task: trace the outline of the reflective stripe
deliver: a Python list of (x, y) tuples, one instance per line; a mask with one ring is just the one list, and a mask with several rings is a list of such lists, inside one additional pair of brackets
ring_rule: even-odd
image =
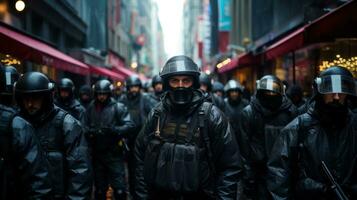
[(272, 79), (268, 79), (267, 82), (267, 88), (266, 89), (273, 91), (274, 91), (273, 88), (273, 80)]
[(342, 93), (342, 87), (341, 82), (342, 84), (341, 77), (340, 75), (331, 75), (331, 76), (332, 92), (335, 93)]
[(6, 76), (5, 74), (6, 78), (6, 85), (11, 85), (11, 72), (6, 72)]

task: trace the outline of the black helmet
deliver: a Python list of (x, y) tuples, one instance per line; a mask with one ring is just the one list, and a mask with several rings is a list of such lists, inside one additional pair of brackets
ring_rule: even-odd
[(113, 89), (113, 86), (110, 81), (109, 81), (105, 79), (97, 81), (93, 87), (93, 89), (95, 94), (102, 93), (111, 94)]
[(168, 86), (168, 81), (170, 77), (178, 75), (185, 75), (192, 76), (194, 80), (193, 88), (198, 89), (200, 84), (199, 83), (199, 78), (200, 72), (199, 68), (195, 62), (190, 58), (186, 56), (180, 55), (182, 56), (175, 56), (169, 59), (165, 64), (160, 73), (160, 77), (164, 80), (163, 86), (164, 90), (167, 90), (169, 85)]
[(281, 80), (277, 77), (273, 75), (266, 75), (256, 82), (257, 90), (258, 91), (264, 90), (265, 91), (269, 91), (277, 93), (281, 95), (284, 95), (285, 93), (285, 87)]
[(354, 81), (353, 76), (350, 71), (343, 67), (339, 66), (333, 66), (321, 72), (319, 76), (315, 79), (314, 83), (314, 87), (315, 91), (316, 92), (320, 94), (339, 93), (347, 94), (348, 95), (357, 96), (356, 85)]
[(15, 99), (17, 103), (20, 107), (23, 112), (25, 109), (22, 100), (24, 95), (30, 96), (34, 95), (38, 95), (43, 96), (44, 100), (42, 106), (42, 107), (38, 115), (41, 115), (42, 113), (49, 112), (50, 110), (53, 106), (53, 96), (52, 92), (54, 89), (54, 83), (51, 82), (45, 74), (38, 72), (27, 72), (19, 78), (19, 79), (15, 84)]
[(15, 85), (15, 93), (20, 94), (28, 93), (26, 94), (35, 93), (42, 93), (49, 92), (53, 91), (54, 87), (54, 84), (50, 82), (46, 75), (39, 72), (28, 72), (21, 76)]
[(1, 66), (0, 73), (0, 94), (5, 95), (12, 95), (13, 93), (13, 87), (16, 81), (18, 81), (19, 77), (19, 75), (15, 67), (9, 65), (7, 66)]
[(240, 92), (244, 91), (243, 90), (243, 87), (238, 81), (234, 80), (229, 80), (225, 86), (224, 89), (225, 92), (230, 92), (228, 91), (236, 90)]
[(142, 87), (142, 83), (139, 77), (135, 75), (132, 75), (128, 77), (125, 81), (126, 88), (129, 89), (129, 87), (133, 86), (137, 86)]
[(210, 90), (211, 92), (212, 87), (211, 78), (205, 73), (201, 73), (199, 77), (199, 81), (201, 85), (202, 85), (202, 84), (207, 86), (208, 93)]
[(75, 88), (74, 84), (72, 80), (68, 78), (64, 78), (60, 80), (57, 86), (59, 88), (57, 89), (62, 89), (67, 90), (73, 92)]
[(161, 77), (160, 76), (160, 75), (155, 75), (152, 79), (152, 87), (155, 87), (155, 85), (161, 83), (162, 85), (163, 81)]
[(79, 92), (80, 95), (85, 94), (87, 94), (89, 97), (91, 93), (91, 87), (88, 85), (84, 85), (80, 87)]
[(212, 85), (212, 92), (216, 92), (219, 91), (224, 92), (224, 86), (221, 82), (217, 81), (215, 81)]

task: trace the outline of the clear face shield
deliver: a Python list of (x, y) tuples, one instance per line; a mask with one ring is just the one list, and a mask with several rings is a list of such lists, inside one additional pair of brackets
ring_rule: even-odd
[(319, 77), (315, 79), (315, 84), (316, 82), (318, 92), (322, 94), (333, 94), (337, 93), (350, 95), (355, 96), (357, 96), (357, 91), (356, 84), (353, 78), (347, 76), (339, 75), (333, 75), (329, 76)]
[(279, 82), (272, 79), (262, 79), (264, 80), (259, 80), (256, 82), (257, 90), (262, 90), (269, 91), (277, 93), (281, 95), (285, 94), (285, 86)]

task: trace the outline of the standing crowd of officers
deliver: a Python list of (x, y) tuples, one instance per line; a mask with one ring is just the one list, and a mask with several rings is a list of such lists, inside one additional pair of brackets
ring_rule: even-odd
[(356, 107), (357, 86), (351, 72), (341, 66), (333, 66), (321, 72), (313, 84), (314, 95), (306, 101), (303, 97), (301, 88), (295, 85), (288, 88), (275, 75), (265, 75), (256, 82), (256, 92), (252, 95), (236, 80), (230, 80), (224, 85), (219, 82), (212, 83), (210, 77), (200, 71), (198, 67), (188, 56), (176, 56), (169, 59), (159, 74), (152, 78), (152, 92), (142, 92), (144, 86), (137, 76), (127, 77), (125, 91), (106, 80), (99, 80), (92, 87), (85, 85), (78, 89), (78, 101), (75, 97), (76, 88), (71, 79), (64, 78), (56, 83), (40, 72), (29, 72), (20, 76), (13, 66), (0, 66), (0, 200), (17, 199), (52, 199), (57, 200), (106, 199), (108, 188), (112, 188), (114, 199), (182, 200), (201, 199), (242, 199), (249, 200), (312, 199), (316, 200), (357, 199), (357, 128)]

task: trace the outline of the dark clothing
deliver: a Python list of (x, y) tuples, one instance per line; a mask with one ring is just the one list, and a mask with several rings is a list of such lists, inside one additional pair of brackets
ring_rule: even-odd
[(114, 191), (115, 196), (126, 193), (126, 188), (123, 156), (125, 148), (125, 144), (123, 140), (128, 137), (134, 127), (134, 124), (125, 106), (111, 98), (109, 101), (103, 104), (93, 101), (87, 110), (85, 123), (88, 135), (91, 145), (93, 153), (93, 162), (95, 175), (96, 199), (105, 199), (106, 192), (110, 184)]
[[(197, 113), (205, 100), (202, 92), (195, 91), (194, 96), (189, 108), (185, 109), (181, 109), (172, 104), (168, 95), (163, 96), (162, 101), (151, 111), (145, 124), (137, 139), (135, 147), (136, 168), (135, 175), (136, 180), (135, 195), (135, 199), (235, 199), (237, 194), (237, 182), (239, 182), (241, 173), (241, 165), (238, 147), (234, 135), (228, 122), (221, 111), (216, 106), (212, 106), (207, 115), (207, 120), (204, 126), (207, 132), (209, 148), (202, 135), (202, 130), (197, 129)], [(182, 177), (182, 173), (190, 173), (195, 170), (189, 167), (185, 169), (185, 172), (177, 171), (178, 179), (182, 178), (189, 179), (193, 177), (198, 181), (199, 185), (197, 189), (186, 194), (159, 189), (148, 180), (143, 178), (147, 175), (152, 175), (145, 172), (150, 171), (148, 167), (149, 162), (159, 162), (149, 159), (153, 156), (148, 149), (154, 140), (154, 133), (157, 128), (157, 126), (161, 127), (161, 136), (172, 142), (178, 146), (185, 147), (189, 147), (192, 143), (186, 144), (182, 143), (191, 135), (193, 143), (198, 146), (200, 152), (198, 174), (192, 176)], [(160, 117), (156, 116), (157, 110), (160, 110)], [(180, 157), (174, 157), (175, 160), (180, 160)], [(200, 131), (193, 135), (192, 131)], [(170, 175), (175, 172), (169, 171)], [(190, 162), (192, 158), (185, 161)], [(164, 179), (166, 182), (171, 180)], [(178, 139), (172, 140), (173, 137)], [(160, 174), (165, 173), (161, 171)], [(158, 125), (158, 119), (160, 120)]]
[(144, 124), (147, 116), (151, 110), (154, 106), (154, 104), (150, 97), (145, 93), (140, 93), (137, 97), (133, 98), (129, 98), (129, 94), (122, 95), (120, 99), (118, 101), (123, 103), (128, 109), (129, 113), (133, 120), (136, 127), (132, 130), (128, 139), (128, 146), (130, 150), (128, 153), (127, 158), (128, 164), (130, 192), (132, 196), (134, 193), (134, 176), (135, 178), (134, 171), (135, 167), (134, 148), (136, 138)]
[(153, 107), (160, 102), (160, 97), (163, 95), (158, 95), (154, 93), (150, 93), (149, 96), (151, 100), (151, 103), (150, 103), (152, 106)]
[(311, 107), (308, 112), (299, 116), (290, 123), (283, 129), (274, 146), (272, 152), (268, 165), (269, 171), (268, 186), (274, 199), (292, 199), (294, 193), (296, 199), (331, 200), (336, 198), (332, 192), (328, 190), (329, 184), (322, 173), (321, 161), (324, 161), (332, 173), (336, 181), (341, 185), (345, 192), (352, 199), (357, 199), (357, 176), (356, 172), (357, 140), (357, 120), (356, 116), (349, 113), (345, 126), (339, 128), (325, 127), (321, 121), (322, 117), (317, 113), (315, 108)]
[(266, 165), (270, 155), (271, 149), (282, 128), (297, 116), (297, 108), (285, 97), (283, 97), (283, 101), (281, 105), (277, 110), (273, 111), (266, 109), (260, 104), (259, 100), (253, 97), (251, 103), (241, 113), (241, 119), (239, 123), (238, 140), (244, 165), (244, 174), (243, 178), (244, 192), (247, 197), (254, 199), (269, 199), (271, 198), (266, 187), (265, 181), (267, 174), (267, 169)]
[(45, 151), (47, 159), (49, 163), (50, 176), (52, 185), (53, 193), (55, 199), (74, 199), (76, 200), (89, 198), (92, 185), (92, 171), (90, 157), (88, 153), (88, 147), (79, 121), (58, 107), (54, 106), (45, 113), (38, 117), (32, 117), (28, 115), (24, 115), (28, 121), (32, 124), (35, 129), (35, 133), (41, 144), (41, 148)]
[(224, 99), (225, 104), (225, 108), (223, 111), (229, 120), (232, 127), (236, 135), (236, 137), (238, 136), (237, 134), (239, 127), (238, 125), (240, 120), (241, 120), (241, 114), (242, 110), (250, 103), (245, 99), (243, 99), (243, 98), (236, 102), (235, 101), (233, 102), (231, 101), (227, 98)]
[(86, 110), (80, 103), (78, 100), (74, 99), (71, 99), (73, 100), (69, 102), (65, 102), (58, 100), (55, 103), (56, 105), (64, 110), (70, 114), (75, 118), (81, 122), (82, 124), (84, 120), (84, 115)]
[(204, 96), (206, 100), (207, 101), (213, 103), (213, 105), (214, 105), (222, 111), (226, 110), (225, 109), (224, 106), (225, 108), (225, 103), (223, 98), (215, 94), (211, 93), (205, 93)]
[(49, 181), (47, 164), (43, 154), (40, 150), (40, 147), (34, 135), (32, 126), (22, 118), (15, 115), (14, 110), (0, 104), (0, 176), (0, 199), (3, 200), (12, 199), (16, 200), (33, 199), (49, 199), (49, 194), (51, 191), (51, 185)]

